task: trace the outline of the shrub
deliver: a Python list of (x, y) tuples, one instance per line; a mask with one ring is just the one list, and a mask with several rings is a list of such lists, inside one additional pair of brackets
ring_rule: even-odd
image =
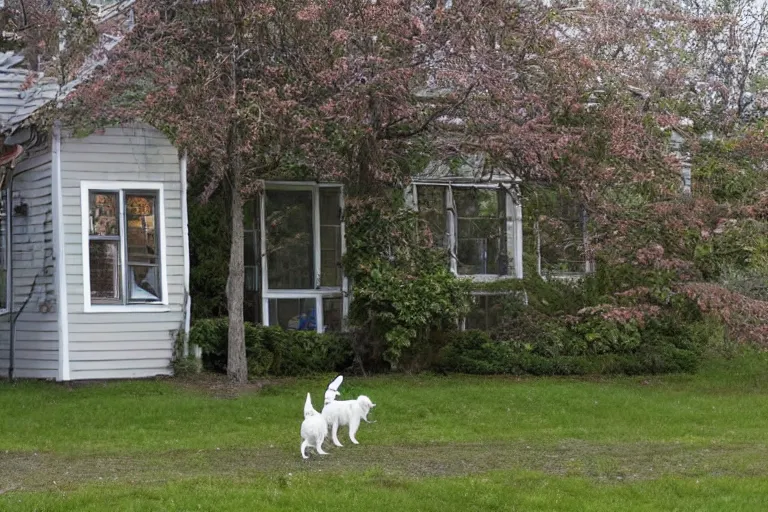
[(391, 368), (401, 368), (422, 359), (413, 355), (429, 353), (429, 344), (432, 334), (452, 327), (469, 310), (469, 283), (457, 277), (448, 269), (446, 252), (431, 245), (417, 214), (399, 204), (391, 205), (369, 198), (348, 201), (346, 208), (347, 220), (347, 251), (344, 258), (345, 273), (353, 283), (354, 292), (349, 315), (350, 324), (361, 333), (356, 351), (359, 360), (369, 359), (371, 355), (388, 363)]
[[(315, 332), (301, 331), (286, 331), (278, 327), (266, 327), (245, 322), (245, 338), (249, 375), (254, 376), (296, 376), (344, 370), (352, 363), (352, 349), (348, 337), (342, 334), (332, 333), (319, 334)], [(204, 364), (211, 370), (226, 371), (228, 336), (228, 320), (224, 318), (198, 320), (193, 326), (190, 333), (190, 342), (202, 348)]]
[(487, 334), (479, 331), (455, 332), (453, 339), (441, 352), (437, 367), (440, 371), (483, 375), (502, 374), (520, 375), (527, 374), (540, 376), (551, 375), (628, 374), (626, 375), (695, 372), (702, 359), (700, 351), (678, 348), (672, 344), (658, 345), (645, 345), (632, 352), (622, 353), (609, 353), (586, 355), (557, 355), (549, 357), (527, 350), (512, 342), (492, 340)]

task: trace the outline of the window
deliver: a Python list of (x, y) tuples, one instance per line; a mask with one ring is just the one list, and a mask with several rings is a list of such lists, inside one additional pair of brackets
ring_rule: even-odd
[(490, 331), (497, 327), (503, 317), (505, 302), (508, 298), (508, 295), (498, 294), (499, 295), (487, 294), (476, 294), (472, 296), (471, 309), (465, 320), (465, 329), (470, 330), (475, 330)]
[(346, 295), (347, 284), (342, 271), (342, 257), (344, 249), (343, 206), (343, 191), (341, 185), (281, 182), (266, 184), (266, 188), (257, 199), (248, 203), (245, 208), (244, 226), (245, 230), (245, 320), (295, 330), (340, 331), (348, 305)]
[(8, 189), (2, 189), (0, 192), (0, 313), (8, 311), (10, 289), (8, 281), (8, 265), (10, 254), (10, 235), (9, 231), (8, 206), (10, 202), (8, 199)]
[(84, 232), (84, 285), (86, 309), (101, 310), (109, 306), (118, 307), (165, 304), (166, 289), (162, 232), (163, 202), (163, 190), (159, 184), (123, 184), (123, 189), (116, 183), (91, 184), (83, 183), (82, 189)]
[(415, 203), (425, 227), (425, 231), (434, 245), (447, 249), (450, 255), (450, 267), (457, 275), (468, 276), (484, 280), (510, 276), (522, 277), (522, 256), (518, 233), (517, 219), (508, 215), (509, 210), (516, 213), (519, 209), (515, 194), (509, 187), (503, 185), (417, 184), (415, 188)]
[(506, 274), (505, 227), (505, 213), (503, 191), (490, 189), (465, 189), (454, 189), (453, 195), (458, 222), (456, 255), (459, 275), (467, 275)]
[(524, 219), (526, 246), (528, 252), (536, 257), (536, 269), (540, 275), (555, 277), (577, 277), (592, 271), (594, 266), (589, 256), (587, 221), (586, 211), (580, 202), (566, 190), (547, 186), (532, 185), (526, 195), (527, 199)]

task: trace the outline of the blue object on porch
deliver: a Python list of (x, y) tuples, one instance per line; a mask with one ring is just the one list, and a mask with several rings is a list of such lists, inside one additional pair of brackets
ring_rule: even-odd
[(316, 312), (313, 307), (308, 314), (302, 314), (299, 319), (298, 330), (316, 330), (317, 326), (316, 316)]

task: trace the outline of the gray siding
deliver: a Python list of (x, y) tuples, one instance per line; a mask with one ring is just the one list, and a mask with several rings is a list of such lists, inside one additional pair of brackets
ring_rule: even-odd
[[(62, 202), (68, 313), (70, 376), (72, 380), (87, 379), (143, 377), (171, 373), (170, 365), (175, 334), (182, 327), (184, 296), (184, 265), (180, 174), (178, 152), (161, 133), (149, 127), (139, 125), (119, 128), (110, 128), (84, 138), (63, 137), (61, 151)], [(165, 215), (164, 219), (169, 311), (109, 313), (84, 311), (81, 199), (81, 181), (112, 181), (163, 182)]]
[[(15, 376), (33, 378), (56, 378), (58, 374), (58, 331), (54, 277), (52, 231), (51, 144), (47, 141), (27, 151), (14, 170), (13, 179), (13, 198), (9, 210), (13, 225), (11, 238), (13, 277), (13, 309), (17, 312), (26, 303), (18, 318), (16, 326), (16, 343)], [(10, 315), (5, 313), (0, 319), (0, 374), (6, 376), (9, 363)], [(26, 216), (14, 214), (13, 207), (26, 203), (28, 210)]]

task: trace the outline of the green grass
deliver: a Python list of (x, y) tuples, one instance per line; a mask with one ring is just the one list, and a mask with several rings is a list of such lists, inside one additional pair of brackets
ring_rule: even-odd
[(345, 448), (331, 448), (329, 456), (302, 461), (297, 451), (304, 396), (311, 391), (317, 408), (329, 378), (278, 380), (262, 388), (234, 394), (210, 379), (200, 384), (167, 380), (69, 386), (38, 382), (0, 383), (0, 510), (338, 510), (342, 503), (377, 510), (619, 510), (768, 510), (768, 355), (751, 355), (709, 364), (700, 374), (657, 377), (575, 379), (534, 379), (426, 376), (348, 377), (342, 388), (344, 398), (367, 393), (378, 405), (370, 417), (378, 423), (362, 425), (357, 447), (341, 436)]

